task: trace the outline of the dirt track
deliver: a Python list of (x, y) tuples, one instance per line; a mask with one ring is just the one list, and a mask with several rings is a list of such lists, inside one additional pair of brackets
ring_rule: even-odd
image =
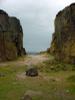
[(29, 65), (37, 65), (39, 63), (43, 63), (41, 62), (45, 61), (49, 59), (47, 55), (48, 54), (40, 54), (36, 55), (28, 55), (22, 58), (17, 59), (19, 60), (13, 61), (2, 63), (0, 63), (0, 66), (5, 66), (14, 65), (18, 66)]

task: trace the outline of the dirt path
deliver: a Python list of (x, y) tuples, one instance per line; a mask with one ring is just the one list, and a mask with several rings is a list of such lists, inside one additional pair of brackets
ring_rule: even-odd
[(27, 66), (32, 65), (38, 65), (36, 64), (41, 63), (49, 59), (48, 55), (46, 54), (40, 54), (36, 55), (28, 55), (22, 58), (17, 59), (19, 60), (13, 61), (2, 63), (0, 63), (0, 66), (7, 66), (11, 65), (18, 66), (29, 65)]
[(28, 65), (38, 65), (36, 64), (41, 63), (49, 59), (47, 55), (29, 55), (30, 58), (25, 61), (25, 64)]

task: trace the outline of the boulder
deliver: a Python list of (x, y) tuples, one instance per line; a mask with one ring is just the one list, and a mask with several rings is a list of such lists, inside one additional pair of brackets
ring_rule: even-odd
[(56, 15), (55, 22), (55, 31), (53, 35), (52, 41), (50, 49), (50, 53), (51, 53), (56, 56), (56, 58), (57, 60), (69, 63), (74, 63), (75, 65), (75, 3), (73, 4), (72, 4), (61, 11)]
[(18, 56), (22, 56), (22, 55), (26, 54), (25, 49), (23, 47), (23, 32), (22, 27), (20, 23), (19, 19), (18, 19), (15, 17), (10, 17), (5, 11), (1, 10), (0, 11), (0, 61), (4, 61), (13, 60), (17, 58)]
[(38, 76), (38, 72), (36, 68), (31, 68), (26, 71), (26, 76), (30, 76), (33, 77)]
[(32, 100), (32, 99), (29, 95), (25, 95), (25, 96), (20, 99), (22, 100)]

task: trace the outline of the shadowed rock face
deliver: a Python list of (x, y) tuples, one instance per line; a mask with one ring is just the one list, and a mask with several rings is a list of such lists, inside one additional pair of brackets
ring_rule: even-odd
[(53, 35), (53, 37), (51, 45), (50, 52), (54, 54), (58, 60), (59, 60), (70, 63), (75, 63), (75, 4), (71, 4), (71, 5), (67, 7), (63, 10), (58, 13), (55, 20), (55, 31)]
[(13, 60), (19, 56), (21, 56), (25, 54), (26, 54), (25, 49), (23, 47), (23, 32), (20, 22), (17, 18), (13, 17), (9, 17), (7, 13), (2, 10), (0, 10), (0, 61), (2, 61)]

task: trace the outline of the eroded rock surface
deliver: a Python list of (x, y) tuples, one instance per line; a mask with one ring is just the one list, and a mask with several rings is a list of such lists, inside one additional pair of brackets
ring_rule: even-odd
[(52, 53), (56, 56), (56, 59), (66, 62), (71, 63), (75, 63), (75, 4), (71, 4), (71, 5), (67, 7), (58, 13), (55, 20), (55, 32), (54, 32), (52, 41), (50, 51)]
[(25, 54), (26, 54), (25, 49), (23, 47), (23, 32), (22, 27), (20, 23), (19, 19), (18, 19), (15, 17), (10, 17), (5, 11), (1, 10), (0, 11), (0, 61), (14, 60), (15, 59), (19, 56), (21, 56)]

